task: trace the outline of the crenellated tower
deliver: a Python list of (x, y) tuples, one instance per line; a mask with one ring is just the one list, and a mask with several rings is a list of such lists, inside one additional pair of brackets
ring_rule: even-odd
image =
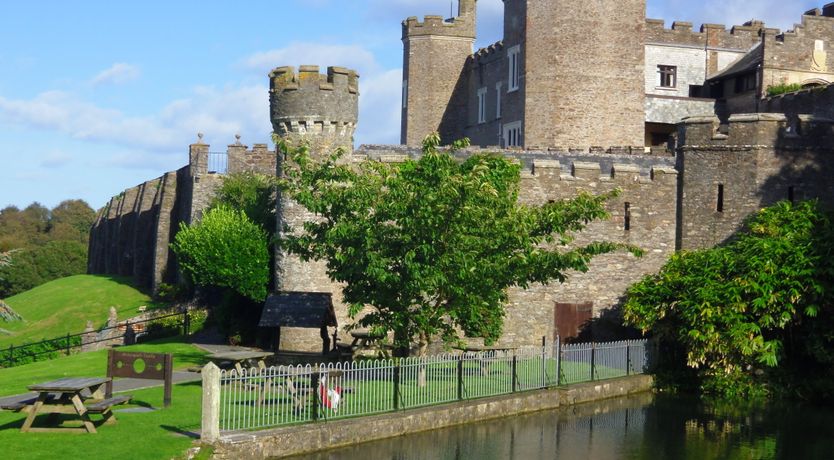
[(459, 0), (458, 16), (447, 20), (440, 16), (426, 16), (422, 23), (415, 17), (410, 17), (402, 23), (402, 38), (404, 47), (401, 144), (418, 145), (427, 134), (434, 131), (453, 133), (460, 132), (462, 127), (453, 126), (465, 120), (465, 109), (462, 101), (453, 100), (468, 58), (472, 54), (476, 33), (476, 0)]
[(350, 152), (353, 148), (353, 138), (358, 118), (358, 82), (359, 76), (355, 71), (341, 67), (328, 67), (326, 75), (320, 73), (320, 66), (304, 65), (296, 72), (294, 67), (279, 67), (270, 72), (270, 113), (273, 130), (279, 137), (293, 143), (308, 142), (313, 153), (325, 153), (340, 147)]

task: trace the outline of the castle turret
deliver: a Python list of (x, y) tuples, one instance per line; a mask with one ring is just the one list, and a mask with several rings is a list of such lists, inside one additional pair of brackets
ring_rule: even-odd
[(278, 67), (270, 73), (270, 95), (271, 117), (274, 132), (281, 138), (293, 143), (308, 142), (313, 153), (326, 153), (338, 147), (353, 151), (353, 138), (358, 118), (358, 75), (355, 71), (340, 67), (328, 67), (326, 75), (320, 74), (319, 66), (304, 65), (300, 67), (297, 74), (294, 67)]
[(452, 133), (461, 131), (453, 124), (463, 122), (465, 115), (463, 103), (452, 100), (467, 59), (472, 54), (475, 38), (476, 16), (476, 0), (459, 0), (458, 16), (445, 20), (440, 16), (426, 16), (422, 23), (415, 17), (408, 18), (402, 23), (404, 50), (401, 143), (416, 145), (430, 132)]

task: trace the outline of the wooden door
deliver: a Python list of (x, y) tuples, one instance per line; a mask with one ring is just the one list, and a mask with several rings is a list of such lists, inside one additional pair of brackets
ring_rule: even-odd
[(555, 325), (554, 330), (563, 343), (569, 339), (576, 338), (579, 334), (582, 327), (591, 321), (593, 310), (593, 302), (569, 303), (555, 302), (554, 317)]

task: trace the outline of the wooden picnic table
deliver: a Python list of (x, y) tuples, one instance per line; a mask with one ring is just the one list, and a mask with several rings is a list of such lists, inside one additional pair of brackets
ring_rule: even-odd
[(206, 357), (217, 364), (224, 362), (232, 362), (235, 369), (238, 373), (242, 373), (244, 368), (256, 367), (259, 369), (266, 369), (264, 358), (274, 355), (272, 352), (252, 351), (235, 351), (233, 352), (226, 352), (214, 353)]
[[(112, 405), (121, 404), (130, 400), (131, 396), (121, 396), (105, 399), (102, 389), (103, 385), (110, 381), (110, 378), (85, 378), (64, 378), (39, 384), (28, 386), (29, 390), (38, 392), (38, 397), (2, 408), (6, 409), (26, 412), (28, 415), (21, 429), (22, 432), (76, 432), (97, 433), (96, 428), (89, 416), (90, 412), (104, 415), (104, 423), (115, 423), (115, 418), (111, 410)], [(82, 422), (83, 426), (63, 428), (58, 426), (57, 414), (75, 414)], [(39, 414), (50, 414), (49, 420), (56, 426), (46, 427), (32, 427), (34, 420)], [(89, 392), (89, 396), (82, 393)]]
[(485, 376), (489, 375), (489, 369), (493, 361), (491, 358), (498, 357), (498, 353), (507, 353), (514, 352), (518, 347), (500, 346), (465, 345), (455, 348), (464, 352), (464, 353), (487, 354), (478, 360), (481, 373)]

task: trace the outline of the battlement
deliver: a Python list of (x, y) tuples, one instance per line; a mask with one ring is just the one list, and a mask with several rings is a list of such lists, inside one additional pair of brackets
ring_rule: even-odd
[(306, 90), (335, 91), (346, 91), (352, 94), (358, 94), (358, 82), (359, 76), (355, 71), (342, 67), (331, 66), (327, 68), (327, 74), (321, 74), (319, 65), (301, 65), (298, 70), (291, 66), (284, 66), (273, 69), (269, 74), (270, 82), (270, 92)]
[(417, 17), (408, 17), (402, 24), (402, 35), (403, 39), (412, 37), (429, 36), (443, 36), (475, 39), (475, 33), (474, 21), (466, 16), (462, 16), (446, 19), (442, 16), (426, 15), (421, 22)]
[(491, 61), (497, 58), (503, 58), (504, 44), (502, 40), (499, 41), (488, 46), (480, 49), (472, 55), (473, 61), (474, 63), (482, 62), (486, 62)]
[(797, 39), (804, 37), (807, 29), (815, 30), (817, 34), (821, 30), (828, 30), (834, 26), (834, 3), (830, 3), (821, 8), (813, 9), (805, 12), (801, 19), (800, 23), (794, 25), (794, 28), (783, 33), (776, 33), (772, 36), (775, 41), (788, 44)]
[(283, 139), (294, 138), (308, 142), (318, 149), (327, 149), (339, 147), (352, 148), (353, 136), (358, 119), (359, 75), (353, 70), (341, 67), (328, 67), (326, 75), (321, 74), (319, 66), (305, 65), (299, 67), (297, 73), (294, 67), (279, 67), (270, 72), (270, 98), (271, 118), (274, 132)]
[(783, 114), (770, 113), (732, 115), (727, 124), (720, 124), (718, 117), (692, 117), (684, 119), (679, 126), (679, 141), (682, 149), (692, 149), (721, 147), (734, 149), (741, 148), (773, 147), (786, 148), (830, 148), (834, 139), (834, 119), (810, 115), (795, 115), (789, 117)]
[(749, 21), (741, 25), (736, 25), (728, 30), (724, 24), (702, 24), (697, 32), (693, 30), (693, 24), (690, 22), (674, 21), (670, 29), (665, 27), (665, 21), (661, 19), (646, 19), (647, 35), (647, 43), (693, 46), (746, 51), (753, 47), (765, 33), (776, 35), (781, 32), (777, 29), (767, 28), (763, 22), (755, 20)]

